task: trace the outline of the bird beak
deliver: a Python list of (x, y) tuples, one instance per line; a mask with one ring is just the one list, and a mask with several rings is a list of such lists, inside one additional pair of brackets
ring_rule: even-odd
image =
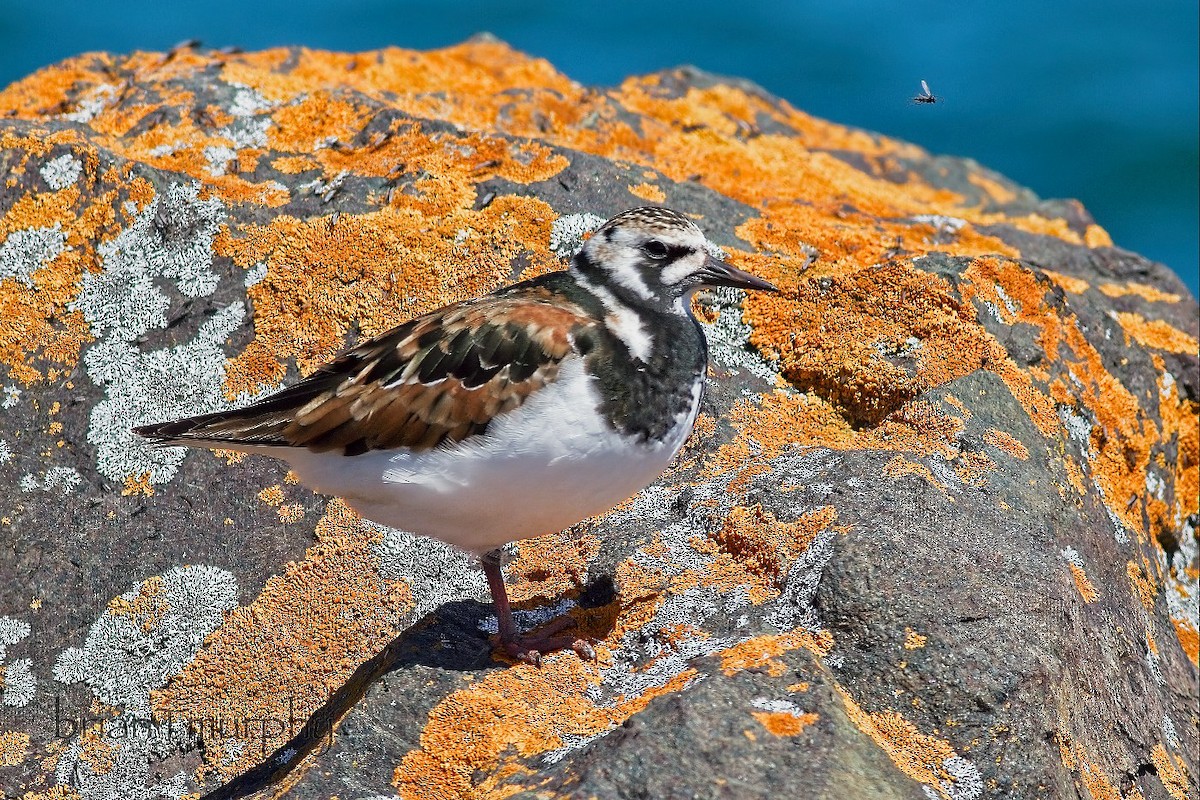
[(778, 293), (779, 289), (769, 282), (752, 274), (736, 268), (729, 264), (708, 255), (702, 268), (698, 273), (704, 284), (711, 286), (724, 286), (737, 288), (769, 291)]

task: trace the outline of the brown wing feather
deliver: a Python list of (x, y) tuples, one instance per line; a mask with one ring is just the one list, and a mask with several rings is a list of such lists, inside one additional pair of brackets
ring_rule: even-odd
[(542, 288), (524, 292), (489, 296), (446, 307), (411, 321), (351, 349), (296, 384), (243, 409), (200, 416), (136, 428), (137, 433), (163, 443), (209, 446), (293, 446), (352, 455), (372, 450), (400, 448), (429, 449), (446, 441), (457, 442), (484, 431), (493, 418), (515, 408), (556, 378), (561, 362), (574, 352), (574, 336), (596, 322), (577, 307), (563, 304)]

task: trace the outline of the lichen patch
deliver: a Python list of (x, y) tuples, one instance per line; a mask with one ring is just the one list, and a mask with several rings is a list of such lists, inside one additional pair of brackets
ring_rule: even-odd
[[(304, 560), (287, 565), (281, 574), (270, 578), (254, 602), (230, 611), (221, 627), (205, 643), (205, 648), (169, 685), (152, 695), (154, 714), (189, 719), (307, 719), (369, 655), (377, 652), (400, 632), (414, 603), (407, 582), (381, 578), (372, 545), (380, 535), (337, 499), (330, 503), (317, 526), (318, 542), (306, 552)], [(196, 778), (202, 780), (210, 774), (228, 780), (288, 741), (288, 731), (273, 729), (267, 734), (250, 726), (234, 726), (228, 733), (206, 741), (206, 760)]]

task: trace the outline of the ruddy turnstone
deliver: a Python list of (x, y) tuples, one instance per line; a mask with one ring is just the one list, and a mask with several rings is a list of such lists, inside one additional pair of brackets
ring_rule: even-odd
[(691, 432), (701, 401), (707, 365), (706, 339), (691, 311), (691, 297), (700, 288), (722, 286), (775, 291), (774, 286), (711, 255), (704, 233), (684, 215), (666, 208), (644, 207), (622, 212), (595, 231), (565, 271), (551, 273), (425, 314), (347, 351), (296, 384), (244, 408), (138, 427), (135, 432), (159, 444), (227, 449), (269, 455), (286, 461), (310, 489), (342, 497), (367, 520), (436, 538), (480, 556), (495, 603), (501, 644), (512, 657), (537, 663), (542, 653), (568, 646), (586, 654), (591, 648), (570, 636), (554, 636), (571, 623), (568, 617), (536, 636), (517, 634), (505, 589), (499, 547), (511, 541), (557, 532), (593, 515), (607, 511), (661, 476)]

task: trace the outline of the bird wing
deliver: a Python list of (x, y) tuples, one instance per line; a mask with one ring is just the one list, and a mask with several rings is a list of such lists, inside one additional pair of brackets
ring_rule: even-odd
[(448, 306), (403, 324), (349, 350), (298, 383), (247, 407), (135, 428), (135, 432), (158, 443), (216, 447), (305, 447), (317, 452), (341, 450), (345, 455), (398, 448), (424, 450), (482, 433), (496, 416), (515, 409), (555, 379), (562, 362), (576, 351), (574, 342), (596, 323), (578, 306), (567, 304), (544, 288), (528, 287), (521, 291), (496, 294)]

